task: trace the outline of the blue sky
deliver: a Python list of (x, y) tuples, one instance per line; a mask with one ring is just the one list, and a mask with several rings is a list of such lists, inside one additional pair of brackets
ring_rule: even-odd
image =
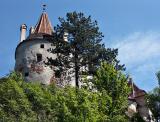
[(157, 80), (155, 74), (160, 68), (160, 6), (160, 0), (96, 0), (74, 0), (13, 0), (0, 0), (0, 25), (1, 29), (0, 48), (0, 77), (2, 77), (9, 73), (9, 71), (13, 70), (15, 62), (14, 57), (15, 49), (18, 43), (19, 43), (20, 31), (19, 29), (21, 24), (25, 23), (29, 27), (36, 24), (40, 15), (42, 11), (42, 7), (41, 7), (43, 3), (47, 4), (47, 12), (51, 21), (53, 26), (58, 23), (58, 17), (65, 17), (65, 14), (68, 12), (76, 11), (85, 13), (86, 16), (91, 15), (93, 20), (97, 20), (101, 31), (105, 35), (104, 42), (107, 47), (119, 48), (119, 54), (118, 58), (120, 59), (122, 64), (126, 64), (126, 73), (130, 74), (136, 84), (141, 88), (147, 91), (151, 90), (153, 88), (157, 85)]

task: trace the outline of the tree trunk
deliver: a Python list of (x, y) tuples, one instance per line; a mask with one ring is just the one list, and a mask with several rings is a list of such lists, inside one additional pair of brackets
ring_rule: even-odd
[(79, 88), (79, 72), (78, 59), (78, 53), (77, 55), (75, 51), (75, 79), (76, 87)]

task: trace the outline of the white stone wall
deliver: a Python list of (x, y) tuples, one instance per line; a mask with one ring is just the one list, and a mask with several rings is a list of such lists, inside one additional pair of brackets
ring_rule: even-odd
[[(25, 81), (39, 82), (43, 84), (50, 84), (50, 82), (55, 81), (58, 85), (62, 86), (70, 84), (71, 86), (75, 86), (75, 80), (74, 73), (70, 73), (73, 72), (73, 69), (68, 69), (66, 73), (61, 73), (61, 78), (56, 78), (55, 75), (54, 68), (56, 69), (58, 68), (53, 66), (51, 67), (43, 63), (48, 61), (47, 56), (48, 58), (52, 57), (52, 59), (56, 59), (58, 55), (48, 52), (48, 49), (53, 48), (51, 49), (55, 48), (52, 43), (47, 40), (43, 39), (32, 39), (30, 40), (26, 40), (20, 43), (17, 47), (16, 52), (16, 56), (15, 54), (16, 59), (15, 70), (20, 72), (23, 74)], [(41, 54), (42, 56), (42, 61), (38, 62), (37, 59), (37, 54)], [(41, 48), (41, 45), (44, 45), (44, 48)]]
[(138, 108), (137, 109), (143, 119), (147, 122), (151, 122), (151, 120), (148, 120), (150, 119), (148, 118), (153, 119), (150, 113), (151, 112), (147, 106), (146, 104), (145, 97), (146, 96), (143, 96), (136, 98), (136, 101), (138, 105)]
[[(49, 53), (47, 50), (50, 48), (54, 48), (49, 41), (42, 39), (34, 39), (32, 40), (27, 40), (18, 45), (17, 49), (16, 50), (16, 60), (15, 69), (16, 71), (20, 71), (23, 75), (25, 80), (27, 81), (40, 82), (44, 84), (49, 84), (51, 80), (54, 76), (54, 71), (49, 66), (45, 65), (44, 61), (47, 61), (47, 57), (51, 57), (54, 59), (56, 58), (56, 54)], [(42, 54), (42, 61), (37, 62), (37, 54)], [(44, 45), (44, 48), (41, 48), (41, 44)]]

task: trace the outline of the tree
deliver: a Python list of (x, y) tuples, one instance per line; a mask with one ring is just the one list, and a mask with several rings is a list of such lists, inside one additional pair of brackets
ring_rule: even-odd
[(158, 81), (159, 89), (160, 87), (160, 71), (156, 73), (156, 74)]
[(93, 81), (91, 82), (95, 85), (95, 89), (96, 89), (100, 92), (101, 92), (103, 97), (102, 100), (105, 100), (105, 98), (105, 97), (109, 97), (106, 100), (110, 100), (108, 101), (102, 102), (106, 107), (107, 109), (102, 110), (106, 112), (104, 113), (109, 116), (109, 120), (115, 122), (123, 122), (128, 121), (126, 118), (125, 114), (124, 114), (128, 105), (128, 95), (130, 91), (130, 89), (128, 85), (128, 81), (127, 76), (120, 71), (116, 70), (114, 66), (106, 62), (102, 62), (100, 67), (97, 71)]
[(99, 93), (94, 93), (89, 91), (85, 89), (76, 89), (69, 86), (59, 91), (57, 98), (58, 103), (57, 105), (58, 121), (61, 122), (96, 122), (100, 120), (101, 116), (101, 114), (98, 109), (99, 104), (98, 101)]
[(21, 122), (26, 121), (35, 121), (35, 112), (32, 111), (32, 107), (26, 96), (25, 92), (24, 94), (24, 89), (22, 87), (23, 80), (20, 74), (17, 75), (16, 73), (12, 73), (8, 76), (10, 77), (0, 79), (0, 114), (0, 121), (17, 121)]
[(130, 121), (131, 122), (145, 122), (142, 117), (141, 117), (139, 113), (135, 113), (132, 117)]
[(37, 84), (30, 82), (27, 83), (23, 81), (21, 75), (15, 73), (11, 73), (8, 77), (0, 79), (0, 96), (1, 94), (0, 101), (0, 121), (15, 122), (22, 122), (26, 121), (33, 122), (31, 121), (46, 122), (50, 121), (59, 122), (81, 122), (83, 121), (88, 122), (90, 121), (95, 122), (99, 120), (100, 116), (98, 109), (98, 98), (99, 93), (94, 93), (90, 91), (83, 89), (76, 89), (69, 86), (67, 86), (64, 88), (60, 88), (52, 84), (48, 86), (40, 85), (42, 84)]
[[(8, 76), (0, 79), (0, 121), (15, 122), (22, 122), (27, 121), (32, 122), (36, 121), (41, 122), (47, 122), (51, 121), (58, 122), (99, 122), (103, 121), (112, 122), (125, 122), (126, 120), (125, 116), (123, 112), (125, 107), (125, 101), (124, 96), (118, 97), (117, 95), (117, 100), (113, 101), (113, 97), (112, 95), (115, 91), (109, 93), (106, 89), (102, 90), (98, 89), (99, 91), (94, 92), (90, 90), (84, 88), (78, 89), (74, 89), (76, 88), (70, 86), (66, 86), (63, 88), (57, 87), (54, 83), (47, 86), (42, 85), (31, 82), (24, 82), (20, 74), (12, 73)], [(121, 91), (119, 95), (125, 95), (126, 88)], [(114, 102), (115, 108), (113, 105)]]
[[(124, 69), (124, 65), (119, 65), (119, 61), (116, 58), (118, 51), (117, 49), (106, 49), (104, 44), (102, 43), (103, 35), (99, 30), (98, 26), (97, 21), (93, 21), (91, 20), (91, 16), (85, 17), (83, 13), (79, 13), (74, 12), (70, 13), (67, 13), (66, 18), (59, 18), (60, 24), (55, 27), (55, 33), (53, 37), (53, 42), (56, 46), (57, 47), (50, 52), (55, 53), (57, 53), (58, 57), (57, 57), (56, 61), (51, 59), (49, 60), (49, 64), (53, 65), (58, 64), (56, 65), (61, 66), (61, 70), (63, 70), (63, 67), (68, 68), (72, 68), (74, 69), (76, 86), (79, 87), (79, 82), (80, 76), (82, 73), (91, 74), (95, 74), (96, 70), (100, 65), (101, 60), (102, 61), (106, 61), (109, 63), (113, 64), (116, 68), (118, 70)], [(67, 33), (68, 42), (64, 42), (64, 33)]]
[(160, 120), (160, 88), (158, 87), (156, 88), (154, 88), (153, 91), (149, 92), (147, 96), (147, 102), (148, 106), (152, 112), (154, 117), (156, 121), (157, 122), (159, 122)]
[(54, 96), (52, 96), (50, 91), (44, 86), (39, 84), (29, 83), (24, 82), (24, 81), (20, 74), (15, 74), (17, 73), (13, 72), (8, 77), (2, 78), (0, 80), (0, 121), (9, 122), (25, 122), (23, 121), (32, 122), (39, 121), (39, 122), (43, 121), (44, 122), (48, 121), (52, 121), (56, 120), (55, 111), (56, 110), (54, 106), (52, 106), (52, 103), (55, 103), (54, 99)]
[(160, 120), (160, 72), (157, 72), (156, 75), (158, 80), (159, 86), (155, 88), (150, 92), (148, 94), (146, 97), (147, 102), (148, 106), (152, 112), (154, 117), (157, 122), (159, 122)]

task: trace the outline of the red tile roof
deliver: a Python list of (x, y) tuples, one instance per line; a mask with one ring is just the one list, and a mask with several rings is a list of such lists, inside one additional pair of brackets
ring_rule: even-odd
[(139, 97), (143, 96), (147, 93), (145, 91), (139, 88), (131, 81), (128, 82), (128, 83), (132, 90), (133, 91), (129, 94), (128, 99), (132, 99), (132, 100)]
[(42, 15), (41, 15), (39, 20), (35, 27), (34, 34), (45, 34), (52, 35), (53, 33), (53, 29), (48, 17), (47, 13), (45, 12), (43, 12)]

